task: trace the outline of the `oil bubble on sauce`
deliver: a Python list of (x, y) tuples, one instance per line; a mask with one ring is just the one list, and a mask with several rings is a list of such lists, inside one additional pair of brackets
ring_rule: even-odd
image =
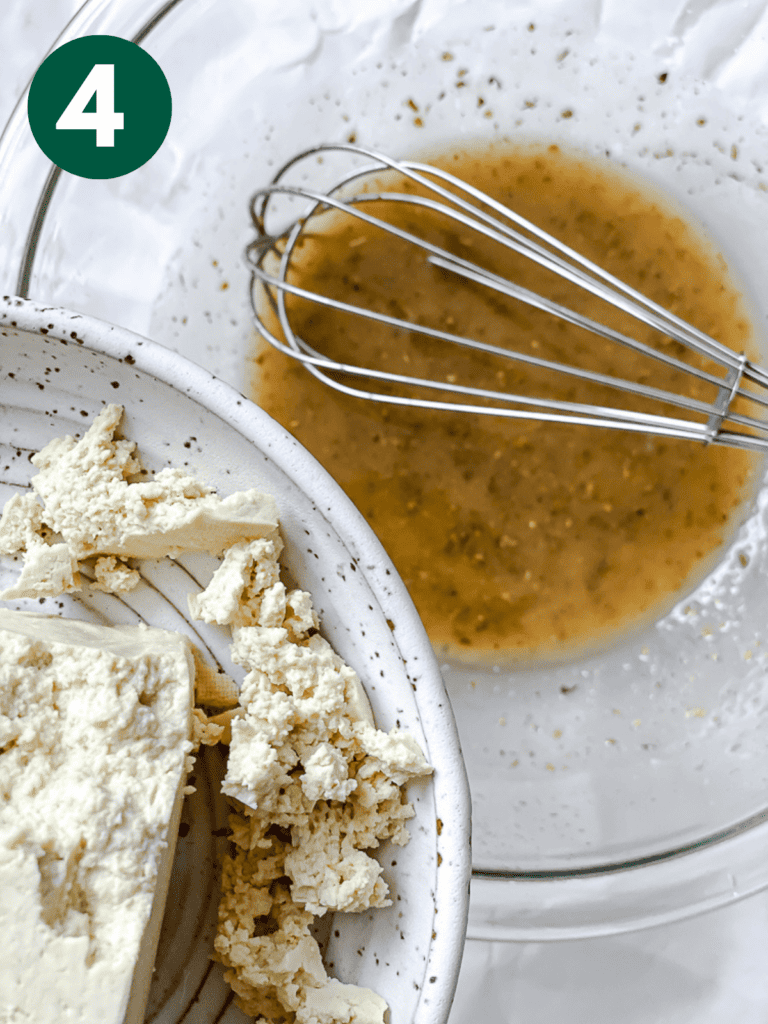
[[(343, 396), (316, 381), (303, 367), (259, 341), (254, 358), (253, 397), (319, 459), (367, 518), (401, 573), (436, 648), (461, 656), (559, 657), (597, 645), (658, 614), (710, 569), (757, 483), (758, 457), (746, 452), (629, 432), (400, 407)], [(429, 160), (481, 188), (674, 313), (735, 350), (753, 354), (752, 328), (744, 299), (716, 248), (668, 199), (616, 166), (553, 146), (479, 146), (429, 155)], [(350, 218), (329, 215), (321, 236), (308, 238), (297, 255), (293, 280), (306, 288), (447, 331), (713, 401), (713, 387), (663, 364), (429, 265), (417, 249)], [(499, 358), (462, 352), (443, 342), (289, 298), (294, 333), (333, 358), (413, 375), (595, 404), (617, 404), (616, 393), (587, 382), (534, 370)], [(604, 323), (693, 363), (686, 349), (533, 264), (463, 229), (435, 222), (411, 205), (393, 213), (390, 206), (371, 211)], [(625, 400), (633, 408), (674, 415), (673, 408)]]

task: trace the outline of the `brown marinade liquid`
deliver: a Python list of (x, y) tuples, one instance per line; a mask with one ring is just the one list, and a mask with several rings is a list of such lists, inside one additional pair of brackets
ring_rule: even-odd
[[(435, 646), (457, 653), (536, 657), (572, 653), (659, 613), (711, 565), (757, 480), (758, 458), (742, 451), (637, 433), (484, 416), (407, 409), (340, 395), (315, 381), (302, 367), (259, 341), (254, 363), (253, 391), (255, 399), (317, 457), (365, 515), (400, 571)], [(430, 158), (506, 204), (664, 306), (737, 351), (750, 350), (753, 334), (742, 296), (729, 277), (722, 257), (663, 197), (612, 165), (544, 147), (471, 149)], [(352, 219), (330, 218), (318, 242), (311, 238), (300, 248), (293, 280), (309, 289), (462, 335), (713, 401), (713, 386), (425, 263), (422, 253)], [(674, 409), (565, 377), (558, 378), (497, 357), (471, 355), (451, 345), (295, 300), (288, 303), (295, 332), (332, 357), (396, 372), (580, 402), (616, 404), (674, 415)], [(691, 360), (683, 348), (517, 256), (407, 204), (393, 212), (391, 206), (366, 208), (458, 253), (678, 357)]]

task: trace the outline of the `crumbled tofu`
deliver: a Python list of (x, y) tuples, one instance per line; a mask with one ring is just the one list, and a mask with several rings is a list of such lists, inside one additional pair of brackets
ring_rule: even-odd
[[(414, 814), (402, 787), (432, 772), (415, 740), (402, 730), (378, 731), (360, 679), (321, 636), (309, 593), (287, 589), (280, 577), (281, 540), (273, 501), (253, 490), (222, 499), (181, 470), (165, 469), (149, 480), (130, 481), (142, 468), (132, 442), (115, 438), (123, 410), (108, 405), (79, 442), (70, 436), (52, 442), (31, 460), (39, 471), (32, 481), (34, 492), (10, 500), (0, 520), (0, 552), (25, 555), (21, 577), (1, 598), (47, 596), (80, 588), (79, 561), (94, 556), (95, 587), (117, 593), (135, 587), (140, 575), (124, 558), (173, 556), (188, 548), (224, 556), (205, 591), (188, 597), (192, 617), (232, 629), (232, 660), (246, 670), (242, 686), (195, 655), (197, 704), (176, 751), (182, 765), (199, 745), (230, 744), (223, 789), (234, 805), (230, 821), (234, 853), (225, 860), (215, 951), (244, 1011), (263, 1021), (284, 1024), (382, 1024), (387, 1003), (375, 993), (328, 977), (309, 925), (328, 911), (358, 911), (390, 904), (381, 865), (369, 854), (384, 841), (408, 842), (406, 823)], [(123, 729), (111, 745), (123, 771), (145, 756), (162, 730), (152, 717), (159, 695), (132, 697), (130, 668), (92, 648), (82, 668), (79, 705), (84, 731)], [(86, 855), (79, 846), (56, 854), (54, 896), (46, 913), (81, 943), (83, 957), (102, 956), (73, 882)], [(141, 769), (122, 781), (132, 801), (114, 834), (143, 827), (141, 816), (162, 781)], [(112, 842), (98, 815), (100, 761), (91, 759), (84, 791), (73, 785), (64, 796), (64, 810), (86, 793), (80, 813), (97, 815), (85, 828), (88, 857), (91, 831)], [(42, 866), (60, 816), (53, 794), (34, 854)], [(40, 700), (29, 741), (35, 748), (55, 718), (50, 701)], [(16, 713), (0, 718), (0, 744), (21, 750)], [(144, 858), (123, 850), (124, 884), (136, 886)], [(69, 738), (62, 763), (80, 763), (87, 748), (76, 734)], [(148, 730), (134, 754), (133, 717)], [(39, 775), (51, 771), (42, 742)], [(0, 1020), (5, 991), (0, 957)], [(123, 687), (124, 707), (113, 696), (114, 686)], [(9, 871), (27, 870), (15, 854)]]
[(22, 598), (37, 598), (74, 592), (81, 589), (81, 579), (77, 560), (73, 558), (68, 545), (61, 543), (49, 544), (40, 542), (31, 544), (25, 551), (23, 569), (15, 584), (0, 593), (0, 599), (7, 600)]
[[(30, 482), (43, 507), (39, 512), (32, 508), (33, 495), (22, 496), (0, 519), (0, 552), (24, 552), (26, 561), (21, 581), (0, 598), (49, 596), (78, 587), (77, 562), (94, 555), (158, 558), (187, 551), (204, 551), (217, 555), (234, 543), (247, 539), (277, 536), (276, 506), (272, 498), (252, 489), (223, 498), (180, 469), (164, 468), (150, 479), (132, 482), (129, 478), (143, 471), (134, 443), (114, 437), (124, 412), (119, 405), (106, 405), (80, 441), (70, 436), (53, 440), (31, 459), (39, 471)], [(66, 547), (57, 555), (55, 572), (39, 550), (49, 544), (44, 531), (52, 531)], [(103, 589), (115, 584), (121, 589), (137, 578), (103, 567), (98, 582)], [(72, 570), (68, 579), (62, 578), (63, 550), (68, 550)]]
[(194, 708), (192, 716), (192, 738), (193, 748), (197, 749), (202, 745), (214, 746), (221, 742), (224, 727), (211, 719), (200, 708)]
[(282, 625), (288, 630), (289, 637), (296, 642), (304, 638), (311, 632), (319, 629), (319, 620), (313, 608), (311, 595), (307, 591), (293, 590), (286, 594), (286, 616)]
[(228, 968), (225, 977), (237, 995), (240, 1008), (260, 1021), (291, 1021), (295, 1024), (382, 1024), (387, 1007), (385, 1000), (369, 989), (343, 983), (327, 976), (316, 941), (309, 931), (313, 915), (295, 902), (283, 880), (276, 876), (275, 861), (280, 862), (280, 852), (275, 854), (267, 847), (249, 856), (242, 849), (225, 863), (219, 929), (215, 949)]
[(95, 582), (91, 584), (93, 588), (112, 593), (121, 593), (129, 591), (137, 585), (140, 579), (139, 571), (131, 568), (113, 556), (105, 556), (97, 559), (94, 566)]
[(53, 542), (43, 519), (43, 509), (32, 491), (22, 494), (14, 494), (7, 502), (0, 517), (0, 553), (12, 555), (24, 551), (24, 563), (22, 571), (14, 586), (0, 594), (1, 599), (33, 598), (76, 591), (80, 589), (80, 578), (77, 561), (66, 544)]
[(236, 853), (225, 861), (216, 949), (243, 1010), (266, 1021), (382, 1023), (386, 1003), (372, 992), (328, 978), (309, 928), (313, 918), (329, 911), (358, 911), (390, 904), (381, 866), (369, 853), (387, 839), (403, 845), (409, 839), (405, 823), (414, 814), (401, 789), (406, 782), (431, 772), (416, 741), (398, 728), (386, 734), (376, 728), (360, 679), (319, 634), (309, 595), (299, 590), (287, 593), (279, 580), (278, 546), (261, 540), (230, 548), (207, 589), (189, 599), (191, 612), (206, 621), (233, 626), (232, 660), (246, 669), (237, 711), (225, 712), (230, 749), (223, 791), (234, 800), (236, 811), (230, 819)]
[(263, 539), (235, 544), (225, 552), (223, 560), (206, 589), (202, 593), (189, 596), (189, 607), (193, 618), (221, 625), (242, 625), (255, 622), (261, 623), (260, 617), (263, 595), (276, 587), (284, 589), (279, 579), (280, 569), (278, 559), (282, 549), (282, 541), (278, 537), (270, 540)]
[(309, 757), (304, 757), (304, 773), (298, 777), (304, 794), (312, 803), (322, 799), (327, 799), (344, 801), (356, 787), (356, 780), (349, 777), (349, 766), (346, 759), (340, 751), (326, 741), (318, 745)]
[(222, 730), (220, 741), (221, 744), (228, 745), (231, 743), (232, 731), (232, 723), (237, 719), (241, 717), (244, 713), (243, 708), (238, 707), (229, 709), (209, 717), (208, 721), (213, 724), (221, 726)]
[(43, 529), (42, 515), (43, 509), (32, 491), (22, 494), (14, 494), (5, 504), (0, 520), (0, 553), (11, 554), (24, 550), (37, 543), (43, 543), (42, 533)]
[(0, 1020), (59, 1024), (63, 1021), (97, 1021), (101, 1024), (137, 1024), (143, 1020), (178, 824), (189, 743), (193, 664), (187, 641), (178, 635), (143, 627), (105, 627), (0, 609), (0, 947)]

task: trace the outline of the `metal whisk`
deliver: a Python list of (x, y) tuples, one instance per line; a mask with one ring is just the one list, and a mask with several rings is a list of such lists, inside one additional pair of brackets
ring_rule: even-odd
[[(400, 161), (351, 145), (316, 146), (291, 159), (251, 200), (251, 213), (258, 235), (245, 251), (252, 270), (250, 293), (256, 328), (264, 339), (305, 366), (320, 381), (348, 395), (399, 405), (514, 418), (614, 428), (764, 451), (768, 450), (768, 422), (733, 410), (738, 398), (768, 409), (768, 398), (754, 388), (768, 389), (768, 372), (672, 314), (492, 198), (441, 169), (412, 161)], [(303, 237), (323, 237), (319, 217), (334, 210), (382, 229), (421, 249), (428, 263), (545, 312), (705, 381), (716, 389), (716, 398), (711, 402), (500, 347), (309, 291), (288, 280)], [(673, 417), (609, 406), (584, 404), (457, 384), (454, 374), (441, 381), (393, 373), (328, 358), (313, 347), (311, 338), (298, 337), (291, 325), (286, 294), (469, 349), (614, 388), (618, 392), (673, 405), (688, 415)], [(366, 204), (408, 203), (503, 244), (712, 362), (715, 373), (687, 363), (540, 295), (365, 211)], [(395, 172), (425, 192), (367, 190), (383, 172)], [(409, 394), (381, 393), (336, 379), (335, 374), (406, 388)], [(286, 215), (284, 205), (306, 199), (299, 216), (289, 215), (287, 225), (271, 229), (271, 220)], [(311, 175), (327, 174), (329, 163), (334, 176), (330, 187), (316, 190), (302, 183)], [(282, 339), (269, 330), (267, 310), (279, 321)], [(454, 398), (428, 397), (437, 391)]]

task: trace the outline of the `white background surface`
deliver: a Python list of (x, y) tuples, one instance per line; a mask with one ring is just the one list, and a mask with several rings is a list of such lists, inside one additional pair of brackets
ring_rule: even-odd
[[(502, 1024), (543, 1024), (563, 1020), (575, 1024), (768, 1024), (768, 895), (763, 894), (701, 918), (632, 935), (557, 944), (512, 944), (468, 942), (451, 1024), (485, 1021)], [(0, 65), (0, 122), (4, 124), (25, 84), (62, 27), (79, 6), (79, 0), (4, 0), (0, 15), (3, 55)], [(768, 67), (768, 37), (754, 38), (753, 43), (767, 55), (761, 62)], [(747, 4), (732, 0), (734, 15)]]

